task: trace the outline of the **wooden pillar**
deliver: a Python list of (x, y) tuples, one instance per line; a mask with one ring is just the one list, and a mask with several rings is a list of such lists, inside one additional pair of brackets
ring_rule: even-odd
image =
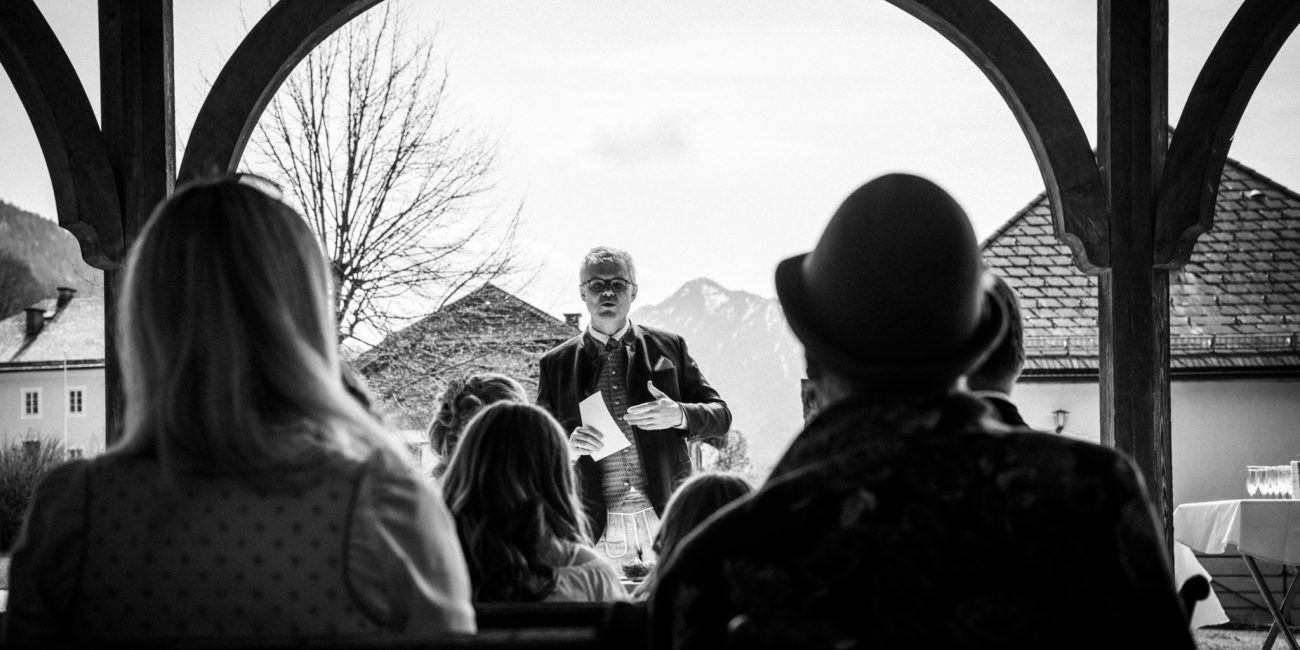
[[(175, 172), (173, 49), (172, 0), (99, 0), (99, 20), (102, 129), (121, 204), (122, 226), (125, 249), (129, 249), (155, 205), (173, 190)], [(123, 401), (120, 368), (116, 347), (116, 303), (120, 287), (120, 270), (105, 271), (105, 353), (106, 437), (109, 445), (120, 439), (123, 419)]]
[(1154, 268), (1157, 191), (1167, 145), (1167, 0), (1100, 0), (1098, 29), (1099, 99), (1098, 159), (1110, 215), (1110, 269), (1099, 277), (1100, 384), (1102, 442), (1132, 456), (1143, 474), (1169, 546), (1173, 541), (1169, 373), (1169, 297), (1168, 270)]

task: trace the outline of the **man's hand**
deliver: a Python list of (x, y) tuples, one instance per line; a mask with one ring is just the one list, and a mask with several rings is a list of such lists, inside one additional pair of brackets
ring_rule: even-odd
[(648, 381), (647, 386), (655, 401), (631, 406), (623, 419), (630, 425), (647, 430), (657, 430), (681, 427), (685, 422), (685, 413), (678, 404)]
[(603, 434), (596, 428), (584, 425), (577, 428), (569, 435), (568, 444), (571, 457), (576, 460), (578, 456), (591, 454), (600, 450), (603, 446)]

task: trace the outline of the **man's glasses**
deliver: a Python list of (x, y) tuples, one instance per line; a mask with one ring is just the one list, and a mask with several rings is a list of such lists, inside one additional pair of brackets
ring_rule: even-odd
[(635, 286), (635, 283), (619, 278), (605, 279), (597, 278), (593, 278), (579, 285), (592, 294), (599, 294), (608, 291), (618, 294), (626, 292), (630, 286)]

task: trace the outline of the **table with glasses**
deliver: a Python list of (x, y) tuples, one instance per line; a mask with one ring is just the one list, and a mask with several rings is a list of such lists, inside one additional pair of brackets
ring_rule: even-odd
[(1295, 568), (1300, 567), (1300, 500), (1282, 499), (1251, 499), (1182, 504), (1176, 508), (1174, 514), (1174, 533), (1176, 540), (1201, 553), (1213, 554), (1236, 553), (1241, 556), (1273, 620), (1263, 648), (1269, 650), (1280, 633), (1292, 650), (1300, 650), (1295, 637), (1285, 622), (1285, 615), (1297, 594), (1300, 579), (1292, 582), (1279, 605), (1268, 588), (1257, 564), (1258, 559)]

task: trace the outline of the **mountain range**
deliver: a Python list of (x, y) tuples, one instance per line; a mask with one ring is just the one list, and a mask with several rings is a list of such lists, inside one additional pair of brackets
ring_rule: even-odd
[(76, 289), (82, 295), (103, 295), (103, 273), (83, 262), (78, 242), (73, 235), (51, 220), (0, 200), (0, 256), (25, 264), (35, 285), (31, 293), (14, 299), (17, 309), (42, 299), (57, 295), (56, 287), (67, 286)]
[(733, 415), (733, 430), (741, 431), (749, 442), (750, 456), (757, 470), (765, 476), (802, 426), (801, 378), (805, 375), (802, 348), (789, 330), (778, 301), (747, 292), (729, 290), (706, 277), (689, 281), (660, 303), (635, 309), (630, 316), (636, 322), (666, 329), (682, 335), (704, 375), (728, 403)]

